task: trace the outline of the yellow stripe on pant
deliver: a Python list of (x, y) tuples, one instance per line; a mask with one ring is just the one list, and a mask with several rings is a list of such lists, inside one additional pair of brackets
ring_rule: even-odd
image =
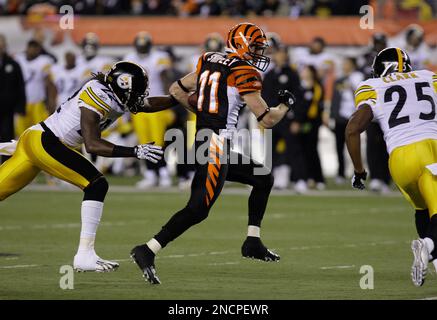
[(426, 167), (426, 166), (437, 162), (437, 140), (429, 139), (399, 147), (393, 150), (389, 158), (389, 164), (390, 172), (394, 181), (404, 196), (411, 204), (414, 208), (419, 210), (428, 209), (431, 216), (437, 213), (437, 177), (432, 174)]
[(48, 134), (41, 131), (27, 129), (21, 136), (18, 142), (17, 148), (12, 157), (0, 166), (0, 200), (3, 200), (20, 190), (32, 181), (41, 170), (53, 176), (77, 186), (82, 189), (86, 188), (89, 184), (102, 175), (89, 161), (76, 151), (62, 144), (56, 137), (52, 136), (48, 137)]

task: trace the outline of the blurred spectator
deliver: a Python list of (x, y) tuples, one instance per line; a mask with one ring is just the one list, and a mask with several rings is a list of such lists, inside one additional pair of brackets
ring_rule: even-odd
[[(267, 32), (266, 35), (268, 43), (268, 46), (265, 53), (271, 60), (269, 65), (264, 74), (266, 74), (275, 67), (275, 60), (274, 55), (278, 50), (283, 49), (284, 45), (283, 45), (280, 37), (277, 33), (273, 32)], [(289, 59), (288, 54), (287, 52), (287, 59)]]
[(148, 15), (163, 15), (168, 14), (172, 12), (171, 1), (169, 0), (151, 0), (149, 1), (142, 1), (143, 5), (143, 8), (142, 13)]
[[(374, 191), (379, 192), (384, 192), (388, 191), (388, 185), (390, 182), (390, 175), (388, 165), (388, 155), (382, 131), (379, 125), (376, 121), (372, 121), (367, 130), (367, 137), (366, 152), (370, 178), (369, 188)], [(387, 39), (384, 33), (374, 33), (371, 38), (369, 50), (364, 55), (361, 60), (362, 64), (361, 70), (362, 70), (366, 79), (372, 77), (372, 68), (374, 57), (383, 49), (387, 46)]]
[(405, 34), (405, 42), (401, 43), (399, 46), (407, 52), (410, 58), (412, 65), (413, 70), (419, 70), (428, 68), (431, 62), (431, 54), (430, 49), (427, 45), (424, 40), (424, 32), (423, 28), (418, 25), (413, 24), (407, 27)]
[[(263, 16), (286, 15), (293, 17), (297, 17), (301, 15), (332, 16), (330, 15), (359, 15), (359, 8), (363, 5), (368, 4), (369, 0), (359, 0), (355, 1), (343, 0), (315, 0), (311, 1), (297, 0), (187, 0), (74, 0), (0, 0), (0, 14), (26, 14), (31, 6), (37, 4), (45, 4), (57, 9), (63, 5), (68, 4), (73, 6), (76, 13), (84, 15), (101, 15), (130, 14), (195, 16), (193, 15), (210, 16), (224, 15), (229, 16), (237, 16), (258, 15)], [(421, 8), (428, 8), (427, 12), (432, 12), (432, 5), (422, 5)]]
[(355, 111), (354, 92), (358, 87), (359, 83), (364, 80), (364, 76), (358, 69), (356, 58), (345, 58), (343, 62), (343, 76), (335, 82), (333, 99), (331, 106), (331, 118), (333, 119), (335, 124), (334, 131), (336, 139), (336, 148), (338, 160), (338, 169), (336, 181), (337, 184), (343, 183), (345, 178), (345, 158), (344, 154), (345, 138), (345, 131), (347, 123), (350, 117)]
[(16, 56), (16, 60), (20, 64), (25, 82), (26, 99), (27, 101), (25, 115), (17, 117), (15, 125), (16, 135), (18, 136), (28, 128), (33, 125), (38, 123), (46, 119), (48, 115), (54, 111), (56, 107), (56, 88), (50, 76), (52, 61), (48, 56), (42, 54), (42, 48), (39, 42), (34, 40), (30, 40), (27, 45), (25, 52), (21, 53)]
[(109, 71), (113, 64), (115, 62), (113, 58), (103, 55), (99, 55), (100, 44), (98, 36), (94, 33), (90, 32), (86, 34), (81, 43), (82, 54), (77, 59), (76, 64), (85, 69), (83, 74), (84, 80), (90, 79), (92, 75), (101, 72), (105, 72)]
[[(14, 137), (14, 114), (19, 114), (23, 115), (25, 112), (26, 99), (25, 90), (25, 85), (21, 69), (19, 65), (12, 57), (8, 55), (7, 50), (6, 39), (4, 35), (0, 34), (0, 102), (0, 142), (6, 142), (12, 140)], [(5, 156), (1, 160), (6, 161)]]
[(48, 56), (52, 61), (52, 63), (57, 63), (57, 59), (56, 56), (47, 50), (46, 51), (45, 44), (46, 37), (45, 34), (44, 29), (40, 28), (36, 28), (33, 35), (33, 39), (35, 40), (41, 45), (42, 49), (41, 54), (44, 55)]
[[(272, 143), (273, 153), (273, 173), (275, 177), (275, 183), (274, 187), (278, 189), (283, 189), (287, 188), (290, 178), (290, 167), (296, 174), (296, 180), (305, 180), (303, 158), (301, 153), (295, 152), (297, 143), (293, 138), (289, 129), (293, 116), (291, 112), (286, 116), (272, 130), (273, 139)], [(277, 99), (277, 94), (278, 90), (285, 89), (292, 91), (296, 97), (300, 97), (300, 82), (298, 74), (290, 66), (287, 48), (279, 45), (272, 55), (274, 67), (264, 75), (262, 95), (269, 107), (276, 107), (279, 103)]]
[(266, 1), (262, 1), (262, 3), (260, 7), (258, 9), (256, 13), (261, 16), (273, 16), (277, 14), (278, 10), (280, 7), (280, 1), (278, 0), (264, 0)]
[(315, 183), (316, 188), (319, 190), (325, 189), (325, 180), (322, 171), (320, 159), (318, 151), (319, 133), (319, 129), (322, 123), (323, 103), (324, 96), (323, 87), (320, 82), (316, 68), (312, 64), (304, 67), (300, 73), (302, 92), (302, 107), (300, 112), (296, 114), (296, 122), (292, 123), (291, 129), (293, 133), (299, 133), (300, 144), (303, 151), (307, 170), (307, 178)]
[(74, 52), (69, 51), (65, 53), (65, 64), (58, 63), (51, 68), (51, 73), (53, 81), (56, 86), (57, 90), (57, 106), (59, 106), (75, 93), (82, 86), (84, 82), (84, 75), (85, 71), (84, 67), (76, 63), (76, 56)]
[(299, 48), (295, 49), (294, 54), (294, 61), (296, 61), (298, 70), (302, 71), (304, 67), (310, 65), (315, 67), (318, 73), (318, 77), (322, 81), (333, 65), (333, 58), (331, 54), (325, 51), (326, 44), (324, 39), (320, 37), (315, 37), (312, 41), (307, 48)]
[(201, 4), (200, 9), (200, 16), (206, 17), (209, 16), (218, 16), (221, 14), (222, 10), (222, 8), (218, 2), (214, 0), (206, 0)]
[[(183, 133), (185, 147), (184, 151), (184, 155), (182, 159), (178, 157), (177, 161), (176, 170), (178, 181), (178, 187), (182, 190), (190, 188), (192, 179), (194, 174), (194, 170), (193, 166), (188, 164), (187, 155), (193, 144), (195, 136), (188, 137), (187, 126), (187, 121), (195, 121), (195, 116), (193, 113), (189, 112), (181, 105), (177, 105), (172, 109), (175, 115), (175, 120), (171, 128), (178, 129)], [(176, 63), (181, 59), (175, 55), (172, 47), (168, 47), (163, 51), (168, 53), (169, 59), (169, 66), (162, 73), (163, 85), (165, 89), (165, 93), (168, 94), (168, 89), (173, 82), (178, 80), (186, 74), (176, 68)]]
[(382, 50), (387, 47), (387, 36), (383, 33), (374, 33), (371, 38), (369, 43), (370, 47), (359, 60), (359, 64), (360, 68), (364, 75), (365, 79), (372, 77), (372, 69), (373, 61), (376, 55)]
[(220, 34), (218, 33), (212, 33), (207, 35), (203, 44), (200, 50), (199, 54), (196, 54), (191, 57), (187, 72), (189, 73), (190, 72), (195, 71), (197, 64), (199, 60), (200, 56), (207, 52), (223, 52), (225, 48), (225, 44), (224, 40)]

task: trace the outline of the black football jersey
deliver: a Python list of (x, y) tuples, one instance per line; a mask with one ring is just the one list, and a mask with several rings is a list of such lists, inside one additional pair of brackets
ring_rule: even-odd
[(210, 52), (200, 56), (197, 66), (196, 71), (198, 75), (197, 90), (198, 94), (197, 111), (197, 128), (202, 129), (206, 128), (211, 129), (217, 132), (222, 129), (235, 129), (237, 124), (239, 111), (244, 105), (241, 95), (261, 90), (262, 85), (260, 73), (252, 66), (245, 61), (224, 53)]

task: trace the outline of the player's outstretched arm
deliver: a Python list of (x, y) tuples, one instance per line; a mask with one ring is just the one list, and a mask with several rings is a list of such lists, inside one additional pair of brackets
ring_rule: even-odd
[(172, 96), (183, 106), (188, 110), (194, 113), (196, 112), (194, 107), (190, 105), (188, 99), (191, 93), (195, 91), (197, 87), (197, 73), (193, 72), (173, 83), (170, 87), (169, 91)]
[(360, 189), (364, 189), (364, 185), (361, 180), (365, 180), (367, 175), (363, 165), (361, 151), (361, 143), (360, 134), (365, 131), (368, 126), (373, 118), (373, 113), (370, 106), (366, 104), (362, 104), (359, 108), (350, 118), (346, 128), (345, 135), (347, 148), (353, 163), (354, 167), (354, 177), (352, 182), (354, 187)]
[(151, 113), (162, 111), (171, 108), (175, 106), (179, 103), (172, 95), (167, 95), (165, 96), (155, 96), (149, 97), (145, 99), (145, 105), (143, 109), (138, 112)]
[(278, 106), (273, 108), (269, 108), (267, 104), (261, 96), (259, 91), (254, 92), (243, 95), (243, 99), (246, 104), (254, 114), (257, 118), (261, 126), (265, 128), (271, 128), (275, 126), (286, 114), (290, 109), (295, 102), (295, 98), (289, 91), (285, 90), (281, 90), (278, 94), (281, 102)]
[(138, 159), (146, 159), (152, 162), (157, 163), (162, 158), (163, 152), (162, 147), (153, 145), (154, 143), (139, 145), (132, 147), (128, 147), (115, 145), (101, 138), (100, 121), (99, 115), (95, 112), (82, 107), (81, 110), (81, 131), (85, 146), (87, 152), (97, 155), (107, 157), (134, 157)]

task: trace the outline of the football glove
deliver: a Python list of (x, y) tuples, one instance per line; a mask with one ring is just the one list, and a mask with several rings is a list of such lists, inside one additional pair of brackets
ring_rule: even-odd
[(162, 159), (162, 156), (164, 152), (160, 146), (155, 146), (153, 141), (153, 143), (147, 144), (137, 145), (135, 148), (135, 152), (137, 159), (144, 160), (144, 159), (149, 161), (155, 163)]
[(296, 100), (295, 96), (289, 91), (287, 90), (279, 90), (278, 93), (278, 98), (279, 102), (285, 104), (290, 110), (294, 104), (295, 104)]
[(367, 173), (368, 172), (364, 171), (361, 173), (357, 173), (355, 170), (352, 179), (352, 187), (356, 189), (362, 190), (365, 189), (365, 185), (364, 185), (363, 181), (365, 181), (367, 177)]

